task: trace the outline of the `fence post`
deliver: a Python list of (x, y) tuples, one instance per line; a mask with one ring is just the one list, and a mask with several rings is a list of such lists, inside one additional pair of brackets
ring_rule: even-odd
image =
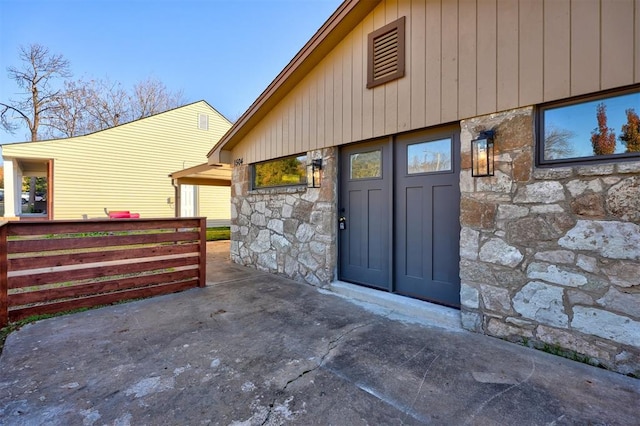
[(207, 244), (206, 235), (206, 218), (200, 218), (200, 253), (199, 276), (199, 280), (198, 287), (206, 287), (206, 267), (207, 263), (206, 254), (206, 242)]
[(8, 326), (8, 276), (7, 243), (7, 229), (9, 225), (6, 221), (5, 223), (0, 223), (0, 298), (0, 327)]

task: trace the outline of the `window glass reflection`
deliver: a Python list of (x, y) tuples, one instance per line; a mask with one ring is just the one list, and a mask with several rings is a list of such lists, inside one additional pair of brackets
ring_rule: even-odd
[(374, 151), (351, 154), (350, 159), (350, 179), (357, 179), (378, 178), (382, 176), (382, 157), (380, 149)]
[(451, 170), (451, 138), (438, 140), (408, 145), (407, 150), (407, 172), (410, 174), (446, 171)]
[(640, 153), (640, 120), (638, 116), (640, 112), (640, 93), (631, 93), (607, 98), (587, 101), (580, 103), (550, 108), (543, 110), (544, 145), (543, 152), (543, 160), (547, 161), (621, 154)]
[(256, 164), (254, 166), (254, 177), (253, 188), (257, 188), (278, 186), (299, 185), (306, 184), (306, 155), (302, 155), (278, 159)]

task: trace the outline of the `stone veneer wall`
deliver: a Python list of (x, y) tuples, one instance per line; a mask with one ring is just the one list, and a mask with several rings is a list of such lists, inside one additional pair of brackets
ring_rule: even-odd
[(336, 186), (336, 149), (332, 148), (308, 153), (308, 158), (323, 158), (323, 164), (321, 188), (293, 187), (270, 188), (251, 190), (251, 170), (249, 165), (236, 166), (233, 170), (231, 193), (231, 258), (234, 262), (253, 267), (267, 272), (279, 274), (298, 281), (320, 286), (328, 284), (335, 279), (337, 243), (336, 239), (337, 195)]
[[(525, 108), (466, 120), (461, 123), (462, 162), (461, 189), (461, 309), (463, 328), (531, 345), (605, 366), (622, 373), (640, 376), (640, 162), (614, 162), (606, 164), (545, 168), (534, 167), (534, 108)], [(470, 142), (480, 130), (496, 130), (496, 172), (494, 177), (472, 178), (470, 174)]]

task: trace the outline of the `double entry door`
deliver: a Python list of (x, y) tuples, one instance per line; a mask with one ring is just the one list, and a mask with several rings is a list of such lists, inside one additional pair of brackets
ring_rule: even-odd
[(457, 125), (436, 130), (397, 136), (389, 139), (350, 145), (341, 149), (340, 160), (339, 241), (339, 279), (446, 305), (458, 307), (460, 303), (459, 255), (460, 209), (459, 175), (460, 169), (459, 130)]

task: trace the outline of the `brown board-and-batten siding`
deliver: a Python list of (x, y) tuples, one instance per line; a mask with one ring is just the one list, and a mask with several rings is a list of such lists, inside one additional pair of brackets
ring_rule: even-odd
[[(640, 83), (640, 0), (543, 0), (391, 0), (382, 2), (346, 35), (309, 73), (236, 144), (231, 144), (233, 159), (242, 158), (245, 164), (442, 124), (481, 115)], [(367, 34), (406, 15), (406, 76), (372, 89), (366, 89)]]

